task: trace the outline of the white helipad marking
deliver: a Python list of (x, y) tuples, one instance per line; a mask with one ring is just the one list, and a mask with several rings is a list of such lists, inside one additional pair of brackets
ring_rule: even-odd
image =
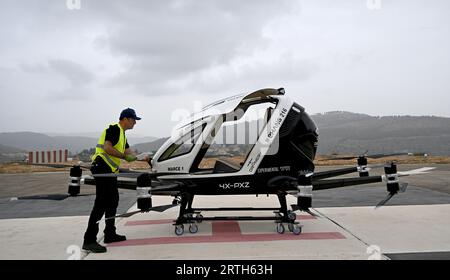
[(406, 171), (398, 172), (399, 175), (416, 175), (430, 173), (428, 172), (437, 168), (435, 167), (422, 167), (424, 168), (415, 169)]
[(355, 207), (323, 208), (319, 209), (320, 212), (339, 224), (366, 243), (379, 246), (383, 254), (384, 253), (427, 252), (432, 251), (450, 251), (450, 204), (443, 204), (439, 205), (393, 206), (385, 206), (376, 210), (372, 207)]

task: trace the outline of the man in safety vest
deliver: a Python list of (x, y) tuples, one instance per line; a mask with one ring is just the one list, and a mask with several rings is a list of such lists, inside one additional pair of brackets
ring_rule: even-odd
[[(117, 184), (117, 177), (112, 173), (118, 173), (121, 159), (131, 162), (137, 160), (136, 156), (130, 149), (125, 135), (125, 131), (133, 128), (136, 123), (136, 120), (140, 120), (133, 109), (127, 108), (121, 112), (119, 122), (111, 125), (104, 130), (96, 146), (96, 151), (92, 158), (92, 164), (91, 171), (95, 178), (96, 184), (96, 197), (92, 211), (89, 220), (87, 229), (84, 235), (83, 249), (96, 253), (105, 253), (107, 248), (97, 243), (97, 234), (99, 230), (98, 222), (104, 214), (106, 218), (115, 216), (119, 200), (119, 196)], [(115, 219), (110, 219), (105, 221), (106, 225), (104, 231), (104, 243), (109, 243), (127, 240), (125, 236), (116, 234)], [(95, 174), (111, 174), (112, 176), (95, 177)], [(150, 161), (147, 155), (143, 160)]]

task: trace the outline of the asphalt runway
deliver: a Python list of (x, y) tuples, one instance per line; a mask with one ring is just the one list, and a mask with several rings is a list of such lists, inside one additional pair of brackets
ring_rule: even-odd
[[(305, 229), (300, 236), (286, 233), (282, 235), (274, 233), (274, 224), (270, 222), (222, 222), (202, 223), (198, 234), (186, 234), (180, 237), (174, 235), (171, 220), (177, 216), (177, 209), (155, 214), (146, 213), (117, 221), (118, 230), (126, 234), (129, 240), (109, 246), (107, 254), (81, 254), (80, 259), (180, 259), (179, 251), (191, 252), (181, 258), (193, 259), (204, 258), (233, 259), (237, 258), (274, 259), (367, 259), (367, 249), (373, 244), (380, 245), (384, 259), (450, 259), (450, 242), (445, 236), (450, 236), (450, 224), (448, 217), (450, 201), (450, 165), (426, 165), (437, 168), (428, 174), (401, 178), (409, 184), (407, 192), (394, 197), (380, 210), (373, 211), (373, 206), (386, 196), (386, 186), (382, 183), (319, 191), (314, 192), (313, 207), (322, 218), (314, 219), (303, 214), (298, 216)], [(82, 196), (65, 198), (68, 182), (68, 172), (52, 173), (0, 174), (0, 218), (1, 248), (0, 259), (67, 259), (67, 245), (81, 246), (82, 237), (94, 199), (95, 186), (82, 186)], [(402, 222), (404, 226), (397, 229), (404, 235), (415, 230), (414, 220), (423, 216), (423, 225), (416, 235), (420, 237), (420, 230), (428, 235), (438, 232), (444, 236), (435, 236), (433, 244), (417, 244), (416, 237), (410, 237), (411, 244), (398, 239), (396, 243), (382, 240), (375, 232), (383, 231), (381, 227), (389, 228), (391, 224)], [(274, 207), (274, 198), (256, 198), (252, 196), (240, 196), (232, 199), (236, 206), (255, 207), (259, 204)], [(133, 210), (136, 198), (134, 191), (122, 190), (120, 194), (118, 214)], [(218, 197), (199, 197), (195, 202), (209, 208), (227, 200)], [(61, 232), (58, 245), (54, 249), (42, 248), (55, 232)], [(404, 165), (399, 167), (400, 171), (423, 167), (423, 165)], [(296, 245), (301, 246), (301, 251), (290, 252), (289, 248)], [(154, 202), (167, 203), (169, 198), (155, 198)], [(201, 248), (189, 246), (199, 242), (203, 244)], [(282, 249), (274, 252), (271, 243)], [(334, 167), (319, 167), (317, 171), (329, 169)], [(29, 250), (16, 250), (26, 245)], [(372, 225), (366, 223), (371, 219), (375, 221)], [(150, 254), (156, 250), (159, 254)]]
[[(0, 219), (27, 218), (57, 217), (66, 216), (82, 216), (89, 215), (95, 199), (95, 186), (87, 185), (83, 185), (81, 189), (81, 196), (64, 198), (67, 196), (69, 177), (68, 172), (44, 173), (6, 174), (0, 174)], [(118, 211), (120, 213), (126, 212), (136, 201), (136, 195), (134, 191), (126, 190), (120, 190), (120, 201)], [(46, 199), (53, 198), (54, 200)]]

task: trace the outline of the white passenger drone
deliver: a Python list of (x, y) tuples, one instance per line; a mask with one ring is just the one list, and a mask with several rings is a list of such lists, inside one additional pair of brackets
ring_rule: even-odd
[[(293, 234), (300, 234), (302, 230), (295, 212), (300, 210), (311, 214), (313, 191), (386, 181), (388, 196), (376, 206), (383, 206), (393, 195), (406, 190), (407, 184), (399, 182), (399, 177), (425, 173), (434, 168), (424, 168), (398, 173), (395, 162), (379, 165), (367, 165), (367, 156), (358, 157), (357, 166), (321, 172), (316, 172), (314, 163), (318, 142), (318, 129), (303, 107), (288, 98), (284, 89), (263, 89), (250, 93), (237, 95), (212, 103), (177, 126), (171, 138), (166, 141), (153, 156), (150, 169), (144, 172), (129, 170), (122, 170), (117, 174), (100, 174), (95, 176), (117, 176), (119, 188), (137, 190), (137, 201), (138, 211), (122, 214), (115, 217), (128, 217), (140, 212), (157, 211), (161, 212), (176, 206), (180, 207), (178, 216), (174, 221), (176, 235), (184, 235), (184, 225), (189, 225), (189, 232), (194, 233), (198, 232), (198, 223), (211, 220), (271, 220), (276, 222), (276, 231), (281, 234), (285, 232), (285, 224)], [(231, 208), (194, 208), (193, 203), (195, 195), (277, 195), (280, 206), (270, 208), (235, 207)], [(70, 173), (69, 196), (77, 196), (80, 192), (80, 181), (89, 185), (95, 185), (95, 178), (91, 176), (82, 176), (81, 166), (74, 166)], [(264, 216), (212, 216), (204, 217), (202, 213), (211, 211), (267, 211), (275, 214)], [(163, 195), (175, 197), (171, 205), (152, 206), (152, 195)], [(376, 167), (384, 167), (385, 175), (379, 176), (369, 176), (369, 170)], [(327, 179), (333, 177), (358, 172), (360, 177), (337, 179)], [(286, 198), (288, 194), (297, 197), (297, 203), (288, 207)]]

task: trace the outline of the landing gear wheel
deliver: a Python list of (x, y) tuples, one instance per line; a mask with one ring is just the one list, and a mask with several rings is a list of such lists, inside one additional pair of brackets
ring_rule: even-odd
[(278, 233), (281, 234), (283, 234), (285, 232), (285, 228), (283, 224), (282, 223), (278, 223), (280, 224), (277, 224), (277, 228), (276, 228)]
[(288, 226), (289, 231), (292, 232), (293, 232), (294, 224), (293, 223), (289, 223)]
[(293, 234), (298, 235), (302, 232), (302, 227), (295, 224), (294, 226), (293, 224), (293, 231), (292, 229)]
[(198, 231), (198, 226), (195, 224), (191, 224), (189, 227), (189, 232), (193, 234), (197, 233)]
[(179, 236), (183, 235), (184, 231), (184, 225), (176, 225), (175, 228), (175, 233), (178, 237)]
[(294, 221), (295, 221), (297, 216), (296, 213), (295, 213), (291, 211), (289, 211), (287, 216), (289, 220)]
[(196, 216), (197, 220), (198, 218), (197, 223), (202, 223), (203, 215), (201, 214), (197, 214)]

